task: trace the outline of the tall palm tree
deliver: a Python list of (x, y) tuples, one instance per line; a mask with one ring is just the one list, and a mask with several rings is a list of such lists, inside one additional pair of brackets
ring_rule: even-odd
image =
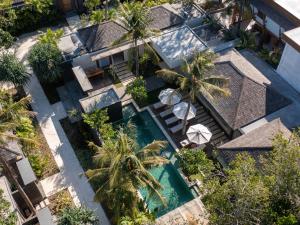
[(228, 83), (228, 79), (223, 76), (219, 76), (211, 75), (210, 76), (208, 72), (214, 67), (213, 59), (217, 56), (213, 52), (205, 51), (197, 54), (192, 62), (188, 62), (187, 60), (184, 60), (184, 63), (181, 69), (181, 73), (167, 69), (163, 69), (156, 72), (158, 76), (160, 76), (168, 81), (172, 81), (179, 85), (179, 89), (188, 95), (189, 99), (187, 112), (183, 121), (183, 128), (182, 133), (184, 136), (186, 129), (188, 112), (189, 112), (192, 102), (195, 102), (196, 96), (201, 94), (206, 96), (212, 100), (216, 95), (222, 95), (226, 96), (231, 95), (229, 91), (226, 87)]
[(145, 187), (148, 191), (150, 197), (159, 199), (164, 202), (163, 198), (159, 191), (163, 188), (160, 184), (151, 174), (147, 169), (168, 163), (168, 160), (161, 156), (160, 155), (161, 150), (167, 145), (164, 141), (154, 141), (143, 148), (139, 149), (135, 141), (121, 130), (120, 130), (115, 140), (108, 139), (101, 147), (90, 142), (89, 146), (98, 153), (94, 157), (96, 168), (87, 171), (86, 174), (89, 179), (100, 184), (100, 187), (96, 190), (95, 199), (100, 202), (107, 201), (114, 213), (114, 217), (117, 223), (121, 216), (129, 216), (131, 217), (135, 215), (137, 206), (140, 201), (138, 190)]
[[(34, 113), (27, 110), (27, 106), (30, 100), (29, 97), (25, 97), (17, 101), (14, 101), (11, 95), (6, 91), (0, 90), (0, 151), (6, 151), (15, 154), (17, 158), (19, 155), (19, 153), (15, 152), (14, 149), (10, 149), (7, 145), (10, 141), (21, 141), (24, 143), (33, 143), (37, 144), (35, 141), (27, 138), (22, 138), (15, 136), (14, 132), (20, 123), (20, 119), (25, 116), (32, 116)], [(19, 192), (22, 197), (32, 213), (35, 213), (35, 209), (27, 195), (17, 180), (15, 172), (11, 168), (8, 162), (6, 162), (6, 159), (0, 155), (0, 163), (2, 166), (6, 175), (10, 181), (15, 185)]]
[[(131, 2), (129, 3), (125, 3), (120, 5), (120, 14), (119, 19), (126, 28), (127, 28), (128, 32), (116, 42), (120, 42), (124, 40), (132, 40), (134, 45), (134, 50), (135, 72), (137, 76), (139, 73), (139, 52), (138, 41), (143, 41), (147, 38), (153, 36), (159, 32), (148, 27), (151, 21), (150, 12), (148, 8), (146, 7), (144, 3), (138, 2)], [(144, 44), (149, 50), (153, 50), (148, 43), (144, 42)], [(156, 58), (158, 56), (155, 54)]]

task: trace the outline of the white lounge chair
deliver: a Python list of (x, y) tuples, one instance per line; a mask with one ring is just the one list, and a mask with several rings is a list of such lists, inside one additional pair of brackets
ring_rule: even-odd
[(183, 129), (183, 123), (180, 123), (170, 128), (170, 130), (172, 133), (176, 133), (181, 130)]
[(165, 123), (168, 125), (172, 124), (180, 120), (175, 116), (174, 116), (170, 118), (165, 120)]
[(171, 114), (172, 114), (173, 108), (169, 108), (159, 114), (161, 118), (162, 117), (163, 118)]
[(166, 105), (162, 104), (164, 103), (158, 102), (154, 104), (153, 103), (153, 108), (157, 110), (158, 109), (162, 108), (162, 107)]

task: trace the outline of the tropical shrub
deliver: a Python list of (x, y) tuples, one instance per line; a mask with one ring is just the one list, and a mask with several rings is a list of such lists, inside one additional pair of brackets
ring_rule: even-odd
[(155, 223), (155, 216), (149, 213), (143, 212), (138, 212), (132, 217), (126, 216), (121, 218), (119, 224), (120, 225), (154, 225)]
[(3, 48), (7, 49), (11, 47), (14, 41), (14, 38), (9, 32), (5, 31), (1, 28), (0, 29), (0, 49)]
[(0, 224), (3, 225), (15, 225), (17, 221), (17, 217), (16, 213), (11, 211), (10, 205), (11, 205), (6, 199), (3, 193), (3, 191), (4, 190), (0, 189)]
[(0, 55), (0, 81), (10, 82), (17, 86), (25, 85), (29, 80), (30, 78), (30, 74), (26, 72), (26, 69), (24, 65), (18, 60), (14, 54), (5, 52)]
[(99, 224), (99, 220), (98, 219), (95, 215), (93, 211), (87, 208), (83, 207), (75, 208), (77, 207), (67, 207), (60, 212), (58, 216), (58, 225), (94, 225)]
[(139, 76), (132, 82), (126, 86), (126, 91), (125, 89), (126, 94), (131, 94), (133, 99), (139, 104), (144, 104), (147, 100), (148, 95), (147, 97), (146, 85), (145, 81), (142, 76)]
[(186, 175), (191, 177), (192, 178), (201, 178), (201, 177), (209, 175), (215, 167), (214, 166), (213, 162), (209, 159), (207, 157), (204, 151), (200, 149), (195, 150), (187, 149), (182, 149), (179, 151), (181, 152), (176, 155), (179, 162), (179, 164), (183, 171)]
[(240, 39), (236, 47), (238, 48), (236, 49), (246, 49), (244, 48), (252, 49), (256, 49), (256, 41), (255, 34), (249, 31), (243, 31), (241, 30), (239, 34)]
[(100, 134), (103, 141), (107, 140), (114, 137), (115, 136), (115, 132), (113, 128), (111, 123), (107, 122), (109, 121), (109, 117), (107, 111), (107, 109), (103, 110), (97, 109), (90, 113), (82, 113), (83, 121), (87, 124), (92, 128), (97, 130)]
[(30, 153), (32, 154), (28, 155), (28, 159), (33, 170), (35, 174), (38, 178), (41, 178), (43, 175), (46, 169), (46, 166), (48, 162), (46, 158), (45, 158), (40, 154)]
[(50, 208), (52, 212), (56, 215), (60, 214), (64, 209), (71, 208), (74, 206), (73, 200), (68, 190), (69, 189), (64, 189), (55, 194), (51, 196), (49, 200), (50, 202)]
[(63, 35), (63, 31), (64, 30), (60, 29), (54, 31), (50, 29), (47, 29), (46, 33), (42, 34), (39, 38), (39, 42), (46, 44), (51, 44), (55, 46), (57, 46), (57, 43), (59, 40)]
[(279, 64), (281, 57), (282, 54), (280, 49), (278, 48), (275, 49), (271, 51), (267, 50), (269, 49), (263, 48), (259, 51), (258, 55), (273, 67), (276, 68)]
[(57, 46), (47, 43), (36, 43), (30, 51), (28, 59), (30, 64), (37, 76), (41, 82), (53, 82), (60, 78), (62, 75), (61, 63), (63, 62), (63, 58)]

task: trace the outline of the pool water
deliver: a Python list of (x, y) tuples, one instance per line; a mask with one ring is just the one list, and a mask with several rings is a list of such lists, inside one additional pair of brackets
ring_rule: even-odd
[[(158, 180), (163, 187), (161, 193), (165, 200), (167, 205), (166, 207), (158, 200), (153, 199), (149, 199), (147, 194), (147, 190), (141, 189), (140, 191), (147, 205), (151, 212), (154, 212), (157, 217), (161, 216), (170, 211), (176, 208), (193, 199), (194, 197), (193, 195), (173, 164), (169, 162), (169, 164), (163, 166), (157, 167), (150, 169), (151, 174)], [(126, 117), (122, 120), (115, 123), (114, 122), (114, 126), (126, 126), (129, 120), (135, 125), (136, 131), (137, 141), (140, 147), (143, 147), (150, 143), (154, 140), (167, 140), (162, 132), (153, 119), (148, 111), (144, 111), (139, 113), (134, 109), (133, 111), (133, 105), (129, 105), (124, 107), (123, 112)], [(162, 152), (171, 162), (175, 162), (177, 160), (174, 156), (175, 151), (169, 143), (167, 148)]]

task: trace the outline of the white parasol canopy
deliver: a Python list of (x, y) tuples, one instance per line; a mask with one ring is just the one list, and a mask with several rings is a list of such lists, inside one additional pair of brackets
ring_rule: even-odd
[[(181, 102), (174, 106), (173, 112), (176, 117), (182, 120), (185, 118), (188, 108), (188, 103), (186, 102)], [(195, 117), (196, 115), (196, 108), (191, 104), (187, 117), (187, 120), (189, 120)]]
[(176, 90), (169, 88), (168, 89), (162, 90), (159, 95), (159, 98), (161, 102), (162, 103), (166, 105), (174, 105), (180, 102), (180, 101), (182, 97)]
[(192, 142), (200, 145), (206, 143), (211, 139), (212, 135), (212, 134), (207, 127), (206, 127), (201, 124), (197, 124), (190, 127), (189, 128), (186, 134), (190, 142)]

